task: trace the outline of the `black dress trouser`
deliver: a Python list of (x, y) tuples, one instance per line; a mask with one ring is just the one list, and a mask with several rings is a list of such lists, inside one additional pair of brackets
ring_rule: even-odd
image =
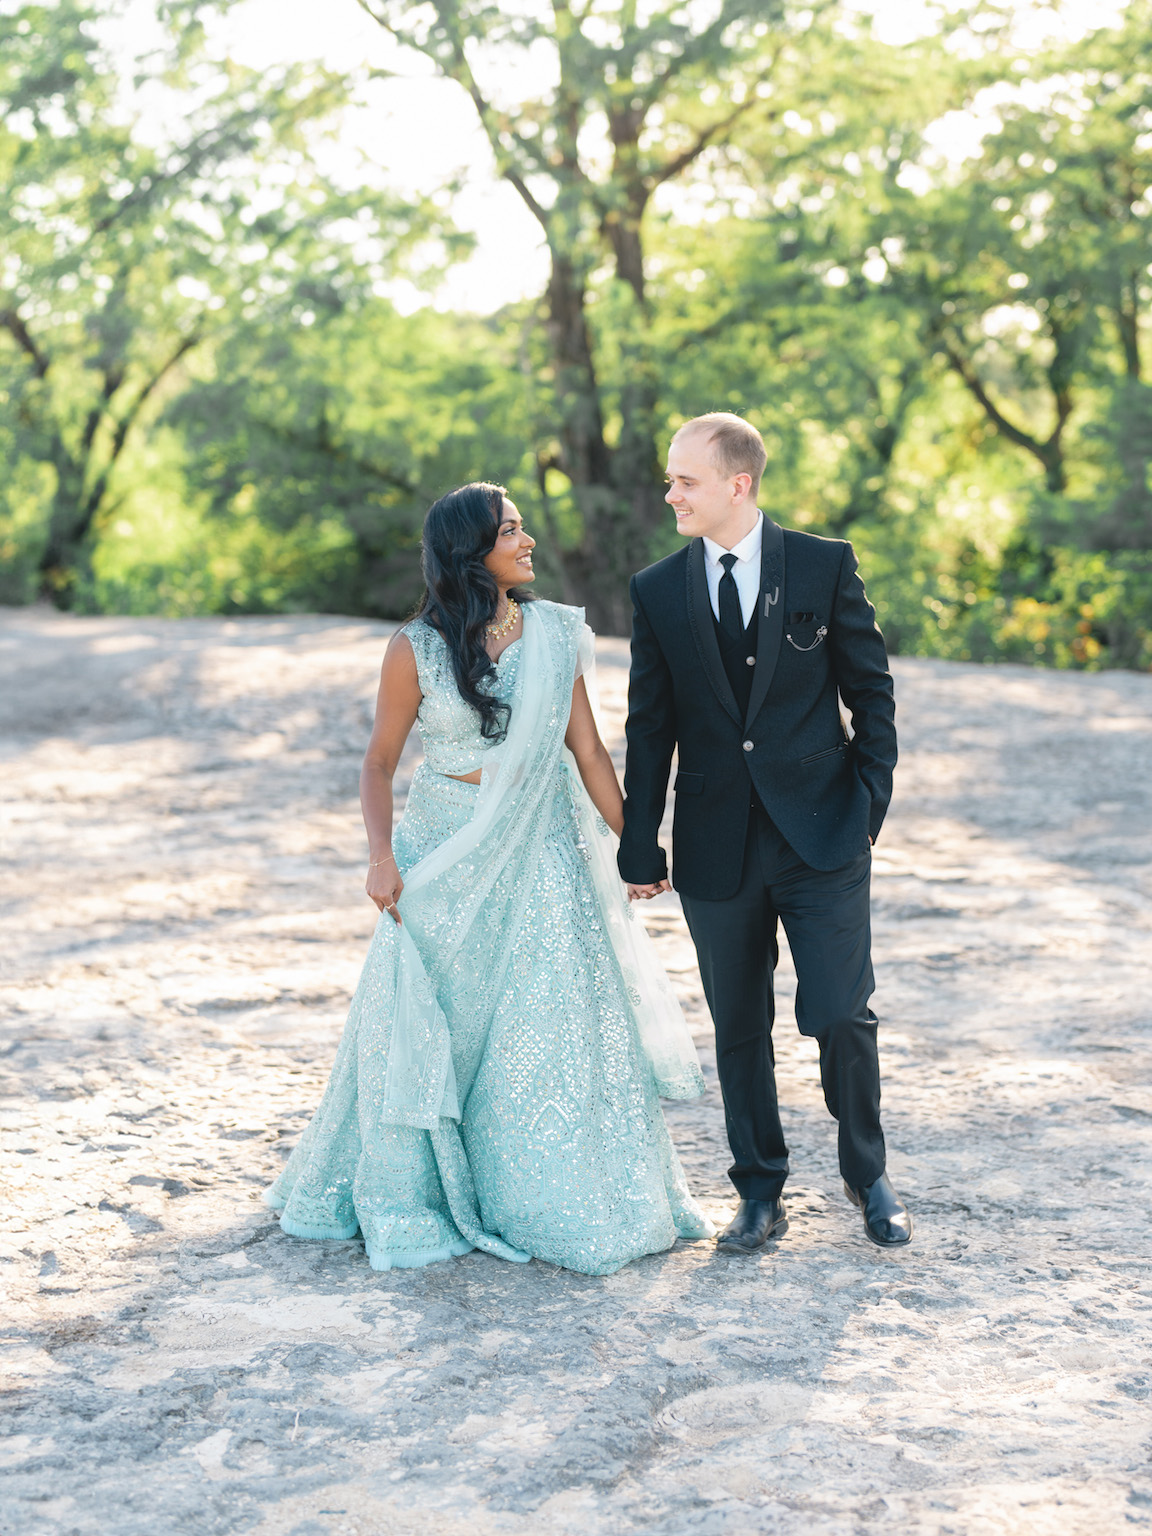
[(778, 1112), (771, 1031), (774, 1019), (773, 973), (778, 959), (777, 924), (782, 921), (797, 972), (796, 1018), (801, 1033), (818, 1041), (822, 1087), (829, 1112), (837, 1119), (840, 1169), (847, 1183), (857, 1188), (873, 1183), (885, 1170), (885, 1146), (880, 1124), (880, 1089), (875, 1016), (868, 1004), (875, 986), (870, 956), (870, 851), (832, 872), (815, 871), (799, 858), (757, 801), (751, 811), (740, 887), (732, 898), (715, 902), (682, 896), (682, 905), (697, 952), (704, 989), (715, 1025), (718, 1068), (733, 1162), (728, 1174), (742, 1199), (770, 1200), (780, 1195), (788, 1170), (788, 1154)]

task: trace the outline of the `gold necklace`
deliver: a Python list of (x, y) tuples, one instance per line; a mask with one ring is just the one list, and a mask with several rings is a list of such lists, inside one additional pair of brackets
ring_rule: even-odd
[(488, 625), (485, 632), (487, 636), (493, 639), (499, 639), (510, 633), (515, 626), (519, 617), (520, 608), (515, 598), (509, 594), (507, 600), (507, 609), (505, 619), (500, 623)]

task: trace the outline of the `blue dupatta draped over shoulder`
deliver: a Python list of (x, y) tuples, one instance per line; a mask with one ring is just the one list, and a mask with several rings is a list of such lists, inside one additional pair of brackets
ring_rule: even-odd
[[(525, 605), (520, 652), (506, 700), (512, 708), (505, 741), (486, 752), (479, 790), (427, 772), (428, 795), (472, 796), (470, 814), (404, 871), (400, 926), (386, 913), (379, 918), (325, 1097), (267, 1200), (283, 1212), (284, 1230), (305, 1237), (365, 1235), (370, 1260), (378, 1267), (427, 1261), (475, 1246), (514, 1260), (529, 1256), (486, 1229), (460, 1127), (487, 1050), (494, 1017), (506, 1018), (514, 967), (524, 965), (525, 934), (541, 919), (536, 875), (555, 854), (557, 836), (584, 869), (586, 904), (579, 919), (609, 942), (599, 942), (596, 986), (626, 1007), (636, 1071), (650, 1075), (648, 1097), (693, 1098), (704, 1088), (690, 1033), (651, 941), (627, 902), (615, 865), (615, 840), (591, 803), (564, 743), (575, 677), (583, 675), (594, 696), (594, 643), (580, 610), (542, 601)], [(431, 1195), (429, 1217), (441, 1233), (436, 1240), (412, 1217), (411, 1249), (397, 1249), (395, 1211), (387, 1217), (388, 1239), (373, 1236), (374, 1210), (389, 1202), (381, 1167), (397, 1166), (416, 1133), (426, 1133), (447, 1210), (438, 1214)], [(706, 1219), (692, 1208), (685, 1185), (675, 1230), (706, 1229)], [(588, 1050), (596, 1054), (595, 1019), (573, 1019), (572, 1040), (591, 1027)], [(564, 1009), (564, 997), (551, 997), (549, 1010)], [(677, 1163), (672, 1183), (683, 1184)]]
[[(593, 807), (565, 744), (574, 679), (594, 666), (591, 632), (582, 624), (582, 610), (539, 604), (525, 605), (521, 659), (508, 734), (502, 746), (487, 757), (474, 819), (408, 873), (399, 906), (404, 925), (398, 929), (387, 914), (378, 923), (378, 941), (397, 945), (397, 994), (382, 1114), (390, 1122), (433, 1129), (442, 1115), (459, 1120), (459, 1100), (471, 1084), (456, 1082), (446, 1013), (484, 1014), (488, 1000), (499, 993), (526, 892), (526, 882), (504, 878), (508, 871), (533, 862), (548, 831), (555, 772), (562, 763), (569, 773), (586, 854), (625, 982), (640, 1039), (662, 1097), (690, 1098), (704, 1091), (695, 1049), (681, 1011), (649, 939), (623, 895), (607, 827)], [(432, 987), (420, 956), (435, 955), (439, 987)]]

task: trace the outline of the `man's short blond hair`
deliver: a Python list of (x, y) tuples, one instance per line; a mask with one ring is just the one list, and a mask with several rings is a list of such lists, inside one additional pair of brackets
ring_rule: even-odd
[(742, 417), (730, 412), (712, 412), (687, 420), (678, 430), (674, 437), (701, 431), (707, 435), (715, 467), (724, 478), (746, 472), (751, 478), (751, 499), (756, 500), (767, 457), (765, 445), (759, 431)]

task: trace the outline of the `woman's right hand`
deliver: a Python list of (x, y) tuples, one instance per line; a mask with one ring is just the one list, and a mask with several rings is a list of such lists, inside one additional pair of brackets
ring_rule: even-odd
[(383, 862), (369, 865), (365, 889), (370, 898), (381, 912), (388, 911), (396, 923), (400, 924), (401, 920), (397, 904), (404, 887), (404, 883), (394, 859), (388, 859)]

